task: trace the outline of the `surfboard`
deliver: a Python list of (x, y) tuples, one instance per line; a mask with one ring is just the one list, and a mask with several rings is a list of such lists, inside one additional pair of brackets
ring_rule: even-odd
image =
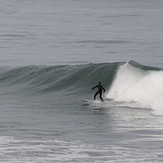
[(91, 100), (81, 99), (81, 101), (86, 102), (91, 102)]
[(98, 100), (92, 100), (82, 99), (80, 100), (86, 103), (102, 103)]
[(86, 103), (91, 103), (96, 104), (103, 103), (107, 103), (111, 101), (113, 100), (111, 99), (104, 99), (104, 101), (98, 100), (99, 99), (93, 100), (82, 99), (80, 100)]

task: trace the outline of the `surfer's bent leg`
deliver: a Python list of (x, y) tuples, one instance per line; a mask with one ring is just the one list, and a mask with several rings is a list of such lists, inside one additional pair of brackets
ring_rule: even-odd
[(96, 92), (94, 95), (94, 100), (95, 100), (97, 95), (98, 95), (99, 92)]
[(100, 93), (100, 98), (103, 102), (104, 101), (102, 97), (102, 93)]

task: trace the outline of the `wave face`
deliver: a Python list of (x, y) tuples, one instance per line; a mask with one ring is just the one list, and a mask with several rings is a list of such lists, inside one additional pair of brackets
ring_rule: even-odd
[(0, 87), (18, 85), (21, 89), (43, 94), (46, 93), (54, 93), (60, 91), (70, 94), (84, 94), (84, 96), (88, 93), (88, 89), (95, 85), (98, 81), (102, 81), (102, 82), (107, 90), (106, 98), (110, 98), (116, 101), (127, 102), (134, 102), (139, 104), (143, 107), (149, 108), (153, 109), (155, 114), (163, 115), (163, 69), (157, 68), (141, 65), (138, 62), (131, 61), (127, 63), (123, 62), (93, 64), (77, 65), (43, 66), (30, 66), (14, 68), (8, 67), (1, 67), (0, 72)]
[(58, 66), (30, 66), (15, 68), (8, 68), (4, 67), (0, 69), (0, 84), (10, 85), (19, 84), (28, 85), (34, 91), (45, 93), (51, 92), (62, 91), (60, 90), (78, 92), (87, 89), (101, 80), (105, 85), (110, 86), (118, 67), (120, 63), (104, 63), (102, 64), (97, 64), (75, 65), (64, 65)]
[(153, 109), (155, 114), (159, 115), (163, 115), (163, 70), (158, 68), (149, 67), (138, 64), (134, 62), (131, 62), (127, 63), (123, 64), (125, 65), (120, 66), (118, 70), (113, 83), (108, 94), (107, 93), (107, 98), (111, 98), (117, 101), (134, 102), (139, 103), (142, 107), (149, 108)]

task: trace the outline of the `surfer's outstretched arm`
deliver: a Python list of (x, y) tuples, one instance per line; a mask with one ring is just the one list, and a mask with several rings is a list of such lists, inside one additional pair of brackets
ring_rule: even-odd
[(97, 87), (99, 86), (97, 85), (92, 88), (90, 89), (92, 90), (96, 88)]

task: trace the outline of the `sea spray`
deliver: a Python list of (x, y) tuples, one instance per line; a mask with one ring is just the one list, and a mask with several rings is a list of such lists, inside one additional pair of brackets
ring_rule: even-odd
[(140, 104), (143, 107), (149, 108), (153, 110), (155, 114), (159, 115), (163, 115), (163, 71), (161, 70), (145, 70), (140, 67), (136, 67), (131, 65), (130, 63), (123, 64), (125, 65), (120, 66), (118, 70), (115, 78), (110, 90), (106, 96), (107, 98), (111, 98), (117, 101), (119, 101), (128, 102), (133, 101)]

